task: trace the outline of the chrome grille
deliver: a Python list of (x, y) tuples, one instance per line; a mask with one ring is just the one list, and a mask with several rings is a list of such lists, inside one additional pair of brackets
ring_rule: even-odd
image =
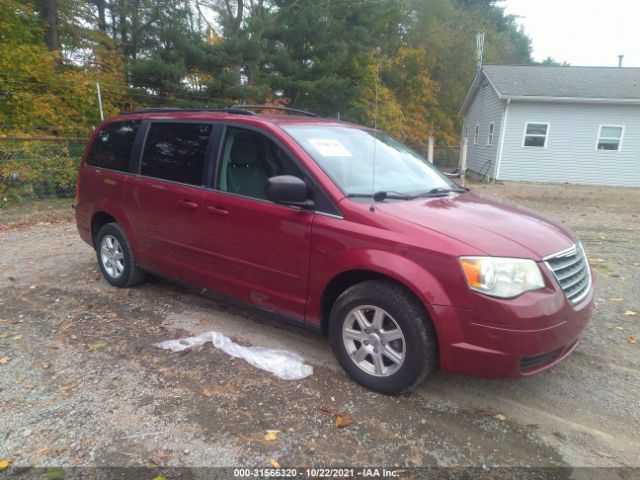
[(574, 304), (583, 299), (589, 291), (591, 284), (591, 278), (587, 258), (581, 245), (575, 245), (571, 248), (553, 255), (545, 259), (545, 263), (554, 275), (568, 300)]

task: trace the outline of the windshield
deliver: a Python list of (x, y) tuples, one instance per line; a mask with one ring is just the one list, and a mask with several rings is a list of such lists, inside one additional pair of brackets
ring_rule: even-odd
[[(344, 126), (308, 126), (287, 125), (282, 128), (295, 139), (329, 176), (347, 196), (370, 195), (375, 192), (389, 192), (409, 196), (416, 195), (438, 189), (460, 189), (457, 185), (448, 179), (423, 158), (387, 134), (370, 130)], [(375, 172), (373, 167), (375, 151)]]

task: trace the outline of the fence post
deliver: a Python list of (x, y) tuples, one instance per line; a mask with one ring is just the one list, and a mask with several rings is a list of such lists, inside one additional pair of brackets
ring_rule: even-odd
[(432, 164), (434, 163), (434, 138), (433, 136), (429, 136), (428, 141), (428, 146), (427, 157), (428, 161)]
[(99, 107), (100, 119), (102, 121), (104, 120), (104, 116), (103, 109), (101, 94), (100, 86), (98, 82), (96, 82), (96, 87), (98, 102)]
[(461, 181), (463, 188), (465, 185), (466, 176), (467, 154), (467, 150), (468, 140), (465, 136), (462, 141), (462, 147), (461, 145), (460, 155), (459, 168), (461, 175)]

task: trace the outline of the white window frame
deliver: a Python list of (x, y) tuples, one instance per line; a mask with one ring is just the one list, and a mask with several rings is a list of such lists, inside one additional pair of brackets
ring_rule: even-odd
[(480, 133), (480, 125), (478, 124), (476, 124), (474, 134), (474, 145), (478, 145), (479, 141)]
[(488, 133), (487, 138), (487, 146), (492, 146), (495, 132), (495, 123), (491, 122), (489, 125)]
[[(599, 127), (595, 145), (595, 150), (599, 152), (608, 152), (608, 153), (621, 151), (625, 130), (625, 125), (604, 124), (600, 124)], [(621, 128), (620, 138), (618, 139), (611, 137), (601, 137), (602, 129), (604, 127)], [(598, 145), (603, 138), (607, 140), (618, 140), (618, 147), (616, 150), (598, 149)]]
[[(541, 149), (547, 149), (548, 141), (550, 133), (550, 122), (534, 121), (526, 121), (524, 127), (522, 141), (522, 148)], [(543, 135), (539, 134), (527, 134), (527, 130), (529, 125), (534, 125), (532, 124), (539, 125), (546, 125), (546, 135), (544, 135), (544, 143), (543, 147), (535, 146), (531, 146), (525, 145), (527, 135), (528, 136), (539, 137), (543, 137)]]

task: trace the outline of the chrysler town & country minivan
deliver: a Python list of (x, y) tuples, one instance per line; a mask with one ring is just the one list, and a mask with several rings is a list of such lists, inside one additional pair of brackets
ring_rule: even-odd
[(80, 237), (96, 251), (98, 264), (107, 282), (117, 287), (134, 287), (148, 273), (160, 275), (266, 311), (327, 335), (341, 366), (359, 383), (383, 393), (396, 393), (415, 386), (438, 367), (446, 371), (486, 377), (525, 376), (542, 371), (566, 358), (576, 347), (590, 315), (593, 297), (592, 274), (581, 242), (567, 228), (528, 209), (464, 189), (404, 145), (384, 133), (350, 123), (301, 115), (259, 115), (243, 107), (217, 111), (145, 110), (124, 114), (102, 122), (89, 142), (78, 175), (75, 213)]

